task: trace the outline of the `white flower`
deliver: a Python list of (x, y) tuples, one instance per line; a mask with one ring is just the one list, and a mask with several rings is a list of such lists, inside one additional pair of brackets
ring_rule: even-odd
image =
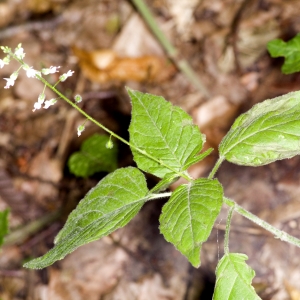
[(52, 66), (49, 66), (51, 67), (47, 69), (47, 68), (42, 69), (42, 73), (45, 75), (53, 74), (57, 72), (59, 72), (59, 70), (56, 70), (60, 68), (60, 66), (56, 67)]
[(69, 70), (67, 73), (65, 73), (59, 77), (60, 81), (63, 82), (69, 77), (73, 75), (74, 71)]
[(11, 74), (10, 78), (4, 78), (7, 82), (5, 87), (3, 88), (7, 89), (11, 86), (13, 86), (18, 76), (18, 72), (15, 72)]
[(78, 138), (80, 136), (83, 131), (84, 131), (85, 127), (84, 125), (79, 125), (77, 129)]
[(8, 65), (9, 63), (8, 59), (6, 58), (2, 59), (4, 60), (0, 59), (0, 68), (3, 68), (5, 66), (3, 65)]
[(26, 72), (27, 77), (30, 78), (35, 78), (37, 74), (38, 75), (41, 76), (41, 72), (34, 70), (33, 67), (29, 67), (28, 65), (24, 65), (23, 68)]
[(80, 103), (82, 101), (82, 97), (78, 94), (76, 96), (75, 94), (74, 100), (75, 98), (75, 103)]
[(42, 108), (47, 109), (51, 106), (54, 105), (57, 101), (58, 100), (54, 98), (49, 100), (48, 100), (44, 102), (44, 107)]
[(25, 54), (23, 49), (19, 44), (18, 48), (16, 48), (14, 53), (17, 58), (21, 60), (23, 60), (25, 56)]
[(38, 109), (41, 109), (42, 104), (38, 102), (35, 102), (34, 105), (34, 109), (32, 110), (33, 112)]
[(11, 86), (13, 86), (15, 82), (16, 81), (11, 78), (4, 78), (7, 82), (5, 87), (3, 88), (7, 89)]
[(41, 108), (43, 103), (44, 103), (45, 98), (45, 94), (43, 93), (41, 93), (38, 98), (38, 101), (34, 103), (34, 107), (33, 112), (36, 110)]

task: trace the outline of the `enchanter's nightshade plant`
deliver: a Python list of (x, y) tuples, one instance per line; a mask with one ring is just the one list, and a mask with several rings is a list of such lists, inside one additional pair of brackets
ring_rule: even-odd
[[(251, 284), (255, 273), (246, 263), (247, 255), (229, 252), (229, 236), (231, 219), (234, 211), (249, 219), (272, 233), (275, 237), (300, 247), (300, 240), (270, 225), (244, 209), (231, 200), (224, 196), (222, 185), (214, 177), (222, 162), (226, 160), (236, 164), (247, 166), (261, 166), (278, 160), (292, 157), (300, 153), (300, 92), (295, 92), (257, 104), (235, 121), (227, 135), (223, 139), (219, 148), (220, 157), (207, 178), (193, 179), (188, 172), (188, 168), (211, 154), (212, 148), (201, 153), (205, 141), (205, 137), (186, 112), (168, 102), (164, 98), (127, 89), (132, 102), (132, 120), (129, 128), (130, 138), (129, 142), (120, 137), (84, 112), (76, 105), (82, 100), (79, 95), (75, 95), (75, 103), (64, 96), (54, 87), (41, 76), (58, 72), (59, 66), (27, 73), (31, 68), (26, 65), (23, 60), (25, 54), (19, 45), (13, 53), (9, 47), (0, 47), (7, 56), (1, 62), (2, 67), (12, 59), (17, 60), (30, 78), (34, 76), (77, 110), (89, 120), (117, 139), (128, 145), (131, 149), (138, 168), (130, 167), (115, 170), (99, 182), (81, 201), (77, 207), (70, 215), (64, 227), (55, 238), (55, 246), (48, 253), (25, 264), (24, 267), (37, 269), (46, 267), (63, 258), (80, 246), (98, 239), (126, 225), (139, 211), (146, 201), (169, 197), (169, 199), (163, 207), (160, 219), (160, 230), (166, 240), (170, 242), (196, 267), (200, 266), (200, 253), (202, 245), (208, 238), (222, 206), (229, 206), (224, 245), (224, 256), (219, 262), (216, 270), (217, 280), (213, 299), (260, 299)], [(45, 95), (43, 90), (34, 106), (34, 111), (42, 107), (47, 108), (55, 103), (58, 99), (45, 100)], [(149, 191), (142, 171), (153, 174), (162, 180)], [(169, 185), (181, 177), (188, 181), (176, 188), (174, 192), (165, 192)], [(63, 81), (73, 74), (72, 70), (60, 76), (58, 82)], [(85, 123), (77, 128), (78, 137), (84, 131)], [(111, 139), (106, 142), (107, 149), (114, 151)], [(18, 76), (13, 75), (7, 87), (13, 85)]]

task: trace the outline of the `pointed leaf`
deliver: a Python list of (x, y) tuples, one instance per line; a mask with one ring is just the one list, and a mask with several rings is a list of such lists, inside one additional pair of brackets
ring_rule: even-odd
[[(199, 153), (202, 148), (205, 138), (200, 132), (198, 127), (194, 125), (191, 117), (179, 107), (174, 106), (162, 97), (146, 94), (128, 89), (132, 102), (132, 120), (129, 128), (130, 136), (130, 143), (152, 155), (152, 156), (168, 165), (177, 171), (182, 171), (186, 170), (185, 165), (189, 160)], [(163, 178), (166, 174), (170, 173), (170, 169), (161, 165), (159, 163), (132, 149), (134, 155), (134, 159), (139, 168), (158, 177)]]
[(254, 289), (251, 285), (253, 279), (256, 273), (244, 262), (249, 258), (245, 254), (232, 253), (228, 253), (222, 258), (218, 264), (216, 271), (217, 278), (216, 285), (214, 293), (213, 300), (230, 300), (239, 299), (256, 300), (261, 299), (256, 293)]
[(202, 243), (206, 241), (209, 236), (215, 221), (221, 209), (223, 198), (223, 190), (221, 184), (216, 180), (211, 180), (202, 178), (185, 185), (179, 186), (173, 193), (168, 202), (164, 205), (160, 219), (160, 230), (166, 240), (174, 244), (177, 249), (184, 255), (185, 255), (193, 266), (198, 267), (200, 264), (200, 254)]
[(83, 142), (81, 146), (80, 151), (73, 153), (70, 157), (68, 161), (68, 165), (70, 172), (79, 177), (87, 177), (92, 175), (95, 173), (103, 171), (106, 172), (110, 172), (114, 171), (117, 167), (117, 148), (116, 146), (109, 150), (106, 146), (110, 139), (107, 135), (94, 134)]
[(294, 92), (269, 100), (267, 100), (252, 107), (249, 111), (237, 118), (232, 127), (222, 141), (219, 148), (220, 156), (231, 162), (241, 165), (252, 166), (261, 166), (279, 160), (292, 157), (300, 153), (300, 92)]
[(9, 231), (8, 228), (8, 221), (9, 209), (7, 209), (5, 210), (0, 212), (0, 247), (3, 243), (5, 235), (7, 235)]
[(189, 159), (186, 163), (184, 167), (184, 169), (186, 169), (195, 164), (201, 161), (209, 155), (210, 155), (213, 150), (215, 149), (212, 148), (207, 149), (205, 152), (204, 152), (194, 157)]
[(287, 42), (285, 42), (281, 39), (277, 39), (273, 40), (268, 43), (267, 48), (269, 52), (272, 57), (285, 57), (285, 61), (282, 67), (282, 72), (285, 74), (289, 74), (293, 73), (298, 72), (300, 71), (300, 34), (298, 34), (292, 39)]
[(111, 233), (118, 228), (125, 226), (138, 212), (145, 202), (147, 198), (146, 196), (148, 192), (144, 175), (136, 168), (129, 167), (127, 168), (119, 169), (107, 176), (97, 184), (97, 186), (90, 190), (74, 211), (71, 213), (64, 227), (59, 233), (55, 240), (55, 247), (43, 256), (26, 263), (24, 267), (37, 269), (46, 267), (63, 258), (80, 246), (96, 240)]

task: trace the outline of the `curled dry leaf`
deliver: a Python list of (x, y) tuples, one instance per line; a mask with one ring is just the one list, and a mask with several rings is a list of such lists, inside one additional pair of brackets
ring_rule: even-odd
[(73, 52), (78, 58), (81, 69), (85, 76), (92, 81), (103, 83), (115, 80), (120, 81), (124, 81), (131, 80), (141, 82), (141, 81), (160, 82), (165, 80), (174, 74), (175, 70), (174, 66), (165, 59), (160, 57), (155, 56), (127, 57), (120, 57), (113, 51), (109, 49), (103, 50), (97, 50), (89, 52), (73, 47)]

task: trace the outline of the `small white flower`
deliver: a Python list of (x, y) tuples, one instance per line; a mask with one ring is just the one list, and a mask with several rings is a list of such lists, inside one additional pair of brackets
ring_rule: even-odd
[(34, 70), (33, 67), (29, 67), (28, 65), (25, 65), (23, 68), (26, 72), (27, 77), (30, 78), (35, 78), (37, 74), (38, 75), (41, 76), (41, 72)]
[(51, 68), (46, 68), (42, 69), (42, 73), (45, 75), (53, 74), (57, 72), (59, 72), (59, 70), (57, 70), (61, 67), (60, 66), (56, 67), (52, 66), (49, 67)]
[(13, 86), (18, 76), (18, 72), (15, 72), (11, 74), (10, 78), (4, 78), (7, 82), (5, 87), (3, 88), (7, 89), (11, 86)]
[(83, 131), (84, 131), (85, 127), (84, 125), (79, 125), (77, 129), (78, 138), (80, 136)]
[(0, 68), (3, 68), (5, 66), (3, 65), (8, 65), (9, 64), (9, 60), (6, 58), (2, 59), (4, 60), (0, 59)]
[(75, 98), (75, 103), (80, 103), (82, 101), (82, 97), (78, 94), (76, 96), (75, 94), (74, 100)]
[(38, 109), (41, 109), (42, 104), (38, 102), (35, 102), (34, 105), (34, 109), (32, 110), (33, 112)]
[(33, 112), (38, 109), (41, 109), (42, 105), (44, 102), (45, 98), (45, 94), (43, 93), (41, 93), (38, 98), (38, 101), (34, 103), (34, 107)]
[(25, 54), (23, 48), (19, 45), (15, 50), (14, 55), (15, 53), (15, 55), (18, 59), (23, 60), (25, 56)]
[(44, 107), (42, 108), (47, 109), (51, 106), (54, 105), (57, 101), (58, 100), (54, 98), (49, 100), (48, 100), (44, 102)]
[(69, 70), (67, 73), (65, 73), (59, 77), (60, 81), (63, 82), (69, 77), (73, 75), (74, 71)]
[(7, 82), (5, 87), (3, 88), (7, 89), (11, 86), (13, 86), (15, 82), (16, 81), (11, 78), (4, 78)]

